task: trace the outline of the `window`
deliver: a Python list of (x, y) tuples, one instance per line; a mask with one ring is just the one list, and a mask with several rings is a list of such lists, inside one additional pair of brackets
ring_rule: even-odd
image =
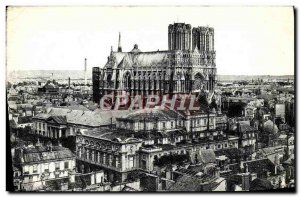
[(171, 126), (173, 129), (173, 122), (171, 122)]
[(64, 168), (67, 169), (69, 168), (69, 162), (67, 161), (68, 162), (64, 162)]
[(119, 168), (120, 166), (120, 161), (119, 157), (116, 157), (116, 167)]
[(59, 162), (56, 162), (55, 165), (55, 170), (59, 170), (60, 168)]
[(24, 166), (24, 174), (28, 174), (29, 173), (29, 169), (28, 166)]
[(37, 173), (37, 165), (33, 165), (33, 173)]
[(166, 126), (165, 122), (163, 122), (163, 128), (167, 127)]
[(44, 170), (45, 172), (49, 172), (49, 164), (44, 164)]
[(134, 166), (134, 158), (135, 157), (131, 156), (127, 159), (129, 159), (129, 168), (133, 168)]
[(89, 159), (89, 150), (86, 150), (86, 157), (84, 158)]

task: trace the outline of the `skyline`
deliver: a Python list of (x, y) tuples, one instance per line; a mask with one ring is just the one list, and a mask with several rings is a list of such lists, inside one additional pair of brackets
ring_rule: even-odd
[[(84, 58), (88, 58), (88, 70), (95, 66), (103, 67), (110, 52), (111, 44), (116, 51), (119, 31), (122, 36), (121, 44), (124, 51), (130, 51), (136, 43), (142, 51), (167, 50), (168, 40), (167, 26), (176, 20), (190, 24), (194, 27), (209, 25), (215, 29), (215, 44), (217, 71), (217, 75), (294, 75), (294, 23), (292, 7), (126, 7), (17, 7), (8, 7), (7, 20), (7, 69), (8, 73), (14, 70), (84, 70)], [(235, 20), (237, 15), (241, 20)], [(152, 15), (154, 10), (157, 15)]]

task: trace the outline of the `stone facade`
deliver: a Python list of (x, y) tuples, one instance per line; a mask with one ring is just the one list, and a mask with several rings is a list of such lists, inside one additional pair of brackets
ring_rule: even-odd
[[(193, 36), (191, 40), (191, 25), (182, 23), (176, 23), (169, 25), (168, 31), (169, 45), (169, 50), (163, 51), (156, 51), (142, 52), (136, 44), (130, 52), (123, 52), (120, 50), (115, 51), (111, 50), (110, 54), (107, 59), (107, 62), (103, 68), (93, 67), (93, 98), (96, 103), (103, 95), (112, 94), (116, 95), (122, 92), (128, 92), (131, 96), (138, 95), (146, 96), (150, 94), (164, 95), (169, 94), (176, 94), (180, 93), (185, 94), (196, 93), (203, 89), (212, 93), (216, 83), (216, 64), (215, 60), (216, 54), (214, 50), (214, 32), (213, 28), (205, 27), (192, 28)], [(193, 42), (193, 49), (190, 48)]]

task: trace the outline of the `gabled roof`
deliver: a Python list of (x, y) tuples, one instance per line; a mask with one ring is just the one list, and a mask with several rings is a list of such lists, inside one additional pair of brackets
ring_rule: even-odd
[[(148, 52), (132, 51), (130, 52), (112, 52), (112, 53), (109, 60), (104, 67), (105, 68), (111, 67), (116, 68), (126, 67), (130, 67), (134, 65), (134, 64), (140, 66), (138, 67), (143, 67), (160, 66), (166, 64), (168, 61), (168, 51), (156, 51)], [(113, 61), (114, 65), (110, 65)]]
[(47, 120), (47, 122), (51, 122), (54, 121), (54, 123), (61, 124), (65, 124), (63, 125), (67, 124), (66, 117), (67, 116), (50, 116)]

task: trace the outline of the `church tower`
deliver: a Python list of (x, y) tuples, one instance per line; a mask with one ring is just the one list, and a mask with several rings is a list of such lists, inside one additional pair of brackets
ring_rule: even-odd
[(193, 50), (197, 47), (201, 53), (202, 52), (204, 51), (209, 52), (214, 51), (214, 29), (209, 27), (205, 27), (201, 26), (202, 27), (196, 27), (192, 29), (193, 39), (192, 43), (193, 47)]
[(190, 50), (191, 48), (191, 26), (190, 24), (180, 23), (173, 23), (175, 24), (170, 24), (168, 28), (168, 46), (169, 50)]

